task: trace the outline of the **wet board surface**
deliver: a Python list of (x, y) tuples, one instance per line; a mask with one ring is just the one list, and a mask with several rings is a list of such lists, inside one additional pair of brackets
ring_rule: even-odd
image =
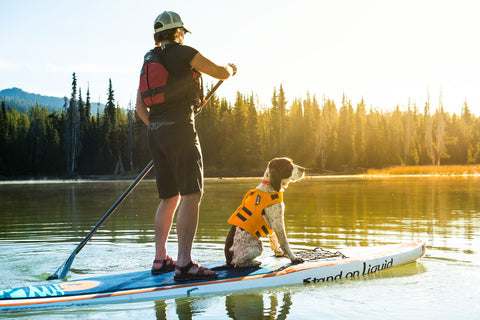
[(216, 270), (219, 275), (218, 279), (196, 281), (178, 282), (173, 279), (173, 272), (153, 276), (149, 270), (69, 281), (47, 281), (43, 284), (19, 288), (0, 290), (0, 311), (81, 305), (149, 301), (208, 294), (266, 288), (298, 284), (304, 284), (350, 278), (373, 273), (415, 261), (425, 254), (425, 244), (422, 240), (397, 244), (367, 247), (343, 248), (338, 252), (321, 250), (295, 252), (307, 261), (301, 264), (291, 265), (289, 258), (276, 258), (272, 256), (264, 256), (259, 259), (262, 263), (261, 267), (238, 269), (222, 269), (223, 263), (204, 264), (210, 268), (221, 268)]

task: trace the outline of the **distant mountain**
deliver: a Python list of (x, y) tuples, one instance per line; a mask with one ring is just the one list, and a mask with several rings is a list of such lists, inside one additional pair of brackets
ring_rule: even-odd
[(63, 107), (64, 103), (64, 98), (53, 97), (49, 96), (45, 96), (38, 94), (30, 93), (26, 92), (19, 88), (12, 88), (8, 89), (0, 90), (0, 101), (5, 101), (6, 105), (15, 108), (21, 112), (23, 112), (29, 109), (37, 103), (41, 106), (45, 107), (49, 112), (57, 111), (61, 111)]
[[(20, 111), (24, 111), (35, 105), (37, 103), (41, 106), (45, 107), (49, 112), (57, 111), (61, 111), (65, 103), (64, 98), (55, 97), (26, 92), (19, 88), (13, 87), (15, 88), (5, 89), (0, 91), (0, 102), (4, 101), (13, 108), (16, 108)], [(98, 103), (92, 103), (92, 113), (97, 112)], [(100, 104), (100, 110), (103, 110), (104, 106), (103, 104)]]

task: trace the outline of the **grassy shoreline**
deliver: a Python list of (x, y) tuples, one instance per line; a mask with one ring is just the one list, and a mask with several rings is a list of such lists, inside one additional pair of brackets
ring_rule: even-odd
[[(475, 165), (457, 165), (427, 166), (398, 166), (379, 169), (369, 169), (365, 172), (361, 173), (342, 173), (330, 172), (326, 174), (307, 174), (306, 178), (332, 178), (336, 177), (340, 178), (351, 177), (392, 177), (405, 176), (414, 177), (429, 176), (434, 177), (447, 176), (451, 177), (458, 176), (467, 176), (480, 177), (480, 164)], [(120, 181), (129, 181), (135, 179), (136, 175), (129, 174), (124, 176), (106, 175), (99, 175), (81, 176), (73, 178), (37, 177), (21, 177), (10, 179), (0, 179), (0, 184), (37, 183), (79, 182), (77, 183), (97, 181), (97, 182)], [(256, 179), (261, 178), (261, 175), (257, 176), (252, 175), (243, 177), (231, 176), (213, 176), (205, 177), (205, 180), (221, 180)], [(143, 180), (154, 180), (154, 175), (149, 175)]]
[(418, 175), (441, 176), (447, 175), (450, 176), (478, 175), (480, 175), (480, 163), (475, 165), (450, 165), (432, 166), (434, 165), (426, 166), (401, 166), (391, 167), (380, 169), (369, 169), (365, 175), (393, 175), (397, 176), (406, 175)]

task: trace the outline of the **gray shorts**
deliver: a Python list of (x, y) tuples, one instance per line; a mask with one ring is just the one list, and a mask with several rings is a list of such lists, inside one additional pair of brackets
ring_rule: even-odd
[(179, 194), (186, 195), (199, 192), (203, 193), (204, 180), (203, 171), (203, 162), (201, 148), (196, 130), (192, 124), (178, 124), (171, 122), (153, 122), (149, 124), (148, 133), (148, 142), (153, 159), (157, 185), (158, 194), (161, 199), (170, 198)]

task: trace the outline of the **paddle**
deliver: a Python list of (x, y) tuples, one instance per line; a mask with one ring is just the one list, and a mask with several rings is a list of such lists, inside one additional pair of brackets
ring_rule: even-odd
[[(152, 169), (153, 165), (153, 161), (152, 159), (137, 177), (123, 193), (112, 206), (107, 212), (99, 221), (95, 226), (79, 244), (72, 253), (65, 261), (56, 271), (54, 274), (47, 278), (47, 280), (63, 279), (69, 271), (75, 257), (81, 250), (86, 244), (93, 235), (100, 227), (113, 213), (121, 203), (131, 192), (136, 186), (148, 173)], [(205, 98), (199, 106), (196, 107), (200, 110), (202, 106), (206, 104), (209, 99), (211, 98), (214, 93), (223, 82), (223, 80), (219, 80), (215, 86), (210, 90)]]
[(99, 221), (95, 226), (79, 244), (65, 262), (58, 268), (54, 274), (47, 278), (47, 280), (60, 279), (64, 279), (72, 264), (75, 257), (81, 250), (85, 246), (88, 241), (99, 228), (113, 213), (116, 209), (121, 203), (131, 192), (136, 186), (148, 173), (152, 169), (153, 165), (153, 159), (142, 171), (137, 177), (123, 193), (106, 213)]
[(213, 94), (223, 82), (223, 80), (219, 80), (215, 85), (208, 93), (206, 97), (196, 106), (195, 105), (194, 111), (195, 115), (196, 115), (201, 112), (202, 109), (205, 104), (206, 104)]

